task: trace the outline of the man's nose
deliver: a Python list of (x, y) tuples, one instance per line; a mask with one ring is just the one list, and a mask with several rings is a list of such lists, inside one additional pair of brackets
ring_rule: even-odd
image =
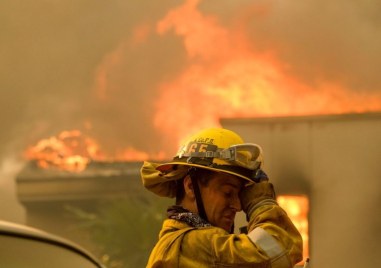
[(235, 209), (238, 212), (242, 210), (241, 202), (239, 198), (239, 196), (234, 197), (236, 198), (232, 198), (231, 205), (231, 207)]

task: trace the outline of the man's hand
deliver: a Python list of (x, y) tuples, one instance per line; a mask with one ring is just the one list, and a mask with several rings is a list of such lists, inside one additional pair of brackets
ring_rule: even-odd
[(262, 169), (258, 169), (254, 177), (253, 181), (257, 183), (260, 182), (267, 181), (269, 180), (267, 175)]
[(258, 183), (250, 183), (243, 188), (240, 193), (240, 198), (243, 211), (250, 217), (251, 213), (258, 207), (258, 205), (262, 204), (264, 200), (270, 201), (270, 203), (275, 203), (275, 194), (274, 189), (272, 184), (266, 180)]

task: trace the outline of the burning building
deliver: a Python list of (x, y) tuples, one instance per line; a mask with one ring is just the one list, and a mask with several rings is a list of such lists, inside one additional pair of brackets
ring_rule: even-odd
[(261, 144), (264, 150), (265, 169), (276, 186), (278, 196), (307, 197), (309, 205), (308, 215), (309, 253), (311, 259), (311, 267), (335, 268), (340, 267), (352, 268), (359, 267), (380, 267), (381, 263), (379, 256), (381, 238), (379, 228), (381, 220), (379, 209), (381, 202), (381, 171), (379, 164), (381, 157), (381, 113), (366, 113), (364, 114), (350, 114), (322, 116), (286, 117), (243, 119), (225, 119), (221, 120), (222, 125), (241, 134), (245, 141)]
[[(376, 257), (379, 219), (374, 211), (379, 201), (379, 117), (381, 106), (379, 70), (380, 64), (379, 16), (376, 1), (351, 2), (335, 1), (323, 4), (319, 1), (296, 2), (288, 1), (210, 1), (195, 0), (175, 1), (110, 1), (89, 6), (86, 2), (73, 3), (37, 1), (26, 8), (18, 7), (13, 1), (7, 0), (4, 8), (5, 32), (9, 34), (4, 46), (2, 89), (8, 91), (1, 98), (3, 111), (1, 115), (3, 126), (0, 149), (13, 144), (28, 144), (62, 130), (77, 128), (94, 134), (104, 147), (121, 150), (112, 160), (103, 155), (93, 141), (86, 139), (78, 143), (79, 132), (66, 132), (40, 143), (34, 148), (40, 157), (27, 165), (17, 176), (18, 198), (27, 209), (27, 221), (47, 229), (61, 231), (64, 222), (57, 206), (67, 203), (85, 208), (113, 196), (125, 197), (132, 192), (139, 195), (136, 161), (152, 158), (163, 160), (170, 157), (183, 137), (204, 127), (223, 126), (237, 131), (247, 140), (261, 144), (265, 148), (266, 167), (282, 198), (277, 201), (294, 205), (291, 211), (305, 230), (313, 268), (380, 266)], [(53, 218), (42, 220), (45, 205), (46, 211), (55, 211)]]
[[(264, 148), (265, 169), (276, 186), (279, 204), (284, 207), (302, 234), (304, 241), (305, 257), (311, 257), (311, 267), (377, 267), (381, 264), (377, 256), (380, 239), (378, 228), (381, 218), (377, 212), (380, 204), (380, 179), (381, 175), (378, 163), (381, 156), (381, 113), (376, 113), (291, 117), (228, 119), (221, 119), (221, 125), (240, 133), (245, 141), (259, 144)], [(94, 205), (94, 200), (110, 197), (134, 195), (138, 196), (144, 194), (139, 177), (140, 162), (111, 163), (93, 162), (88, 166), (78, 172), (44, 170), (35, 166), (30, 166), (20, 173), (17, 179), (19, 198), (27, 209), (29, 224), (56, 232), (63, 229), (62, 209), (57, 209), (57, 205), (67, 202), (86, 208), (86, 204)], [(244, 225), (244, 214), (239, 214), (237, 220), (236, 227)], [(49, 215), (48, 211), (56, 211)]]

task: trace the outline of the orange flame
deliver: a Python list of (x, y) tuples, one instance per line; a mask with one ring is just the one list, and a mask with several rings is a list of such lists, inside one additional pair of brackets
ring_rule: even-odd
[(271, 53), (257, 53), (253, 47), (246, 38), (241, 28), (229, 28), (221, 26), (216, 17), (204, 15), (197, 8), (198, 0), (188, 0), (181, 6), (170, 11), (157, 25), (157, 32), (162, 35), (171, 30), (182, 39), (187, 53), (187, 66), (176, 78), (160, 86), (160, 96), (157, 100), (154, 122), (155, 127), (166, 136), (179, 140), (189, 133), (205, 127), (218, 126), (220, 117), (250, 117), (259, 116), (324, 114), (375, 111), (381, 110), (381, 93), (366, 94), (356, 93), (345, 88), (337, 82), (319, 81), (313, 87), (304, 83), (297, 78), (287, 73), (287, 66), (281, 62)]
[(25, 158), (36, 162), (39, 167), (45, 169), (56, 169), (74, 172), (80, 172), (84, 170), (91, 161), (140, 161), (147, 160), (148, 158), (160, 160), (165, 158), (164, 152), (161, 152), (152, 156), (148, 155), (148, 153), (130, 147), (123, 149), (111, 156), (107, 155), (103, 152), (101, 152), (100, 147), (94, 139), (87, 137), (78, 130), (74, 130), (70, 131), (63, 131), (56, 136), (40, 140), (34, 146), (30, 146), (24, 153)]
[[(156, 33), (151, 29), (155, 29), (159, 39), (171, 32), (182, 41), (185, 49), (185, 65), (174, 76), (164, 75), (172, 78), (148, 87), (158, 90), (142, 97), (155, 96), (154, 109), (150, 109), (153, 117), (152, 128), (156, 129), (155, 137), (160, 136), (161, 140), (154, 144), (164, 144), (167, 151), (158, 153), (146, 152), (130, 147), (117, 153), (116, 159), (140, 160), (149, 158), (163, 159), (166, 154), (172, 156), (175, 148), (183, 138), (194, 132), (206, 127), (219, 126), (219, 118), (329, 114), (377, 111), (381, 111), (381, 93), (375, 91), (371, 93), (360, 93), (346, 87), (338, 81), (315, 80), (309, 84), (292, 74), (290, 66), (278, 59), (275, 51), (260, 52), (249, 39), (245, 31), (245, 24), (240, 21), (222, 25), (217, 17), (203, 13), (198, 8), (199, 0), (187, 0), (181, 5), (169, 11), (154, 27), (148, 22), (143, 22), (136, 26), (132, 34), (116, 46), (115, 50), (107, 54), (97, 68), (96, 85), (96, 93), (99, 100), (110, 105), (119, 100), (118, 94), (126, 88), (119, 81), (122, 72), (126, 74), (126, 64), (131, 58), (129, 53), (135, 53), (138, 48), (153, 48), (147, 45), (158, 38), (149, 38)], [(267, 15), (271, 10), (256, 10), (259, 15)], [(140, 85), (137, 81), (135, 93), (140, 90)]]
[(152, 153), (150, 154), (146, 152), (138, 150), (132, 147), (128, 147), (116, 153), (116, 156), (113, 158), (118, 161), (143, 161), (149, 159), (162, 160), (166, 159), (166, 154), (163, 150), (157, 153)]
[[(168, 151), (156, 153), (144, 152), (132, 147), (117, 153), (112, 159), (128, 160), (163, 159), (166, 155), (173, 155), (172, 149), (180, 143), (181, 139), (198, 130), (207, 127), (219, 126), (219, 118), (322, 114), (376, 111), (381, 111), (381, 92), (356, 93), (342, 85), (337, 81), (314, 81), (314, 87), (289, 73), (289, 66), (278, 59), (275, 52), (259, 52), (249, 40), (244, 31), (245, 24), (235, 23), (231, 25), (221, 25), (217, 17), (202, 13), (197, 6), (200, 0), (187, 0), (181, 5), (169, 11), (163, 19), (156, 23), (156, 32), (160, 38), (172, 30), (182, 41), (186, 52), (185, 65), (173, 79), (156, 85), (158, 92), (155, 102), (152, 125), (157, 131)], [(119, 77), (117, 68), (124, 68), (125, 54), (146, 42), (152, 41), (153, 27), (148, 23), (142, 23), (136, 27), (131, 37), (125, 39), (112, 51), (106, 55), (97, 69), (96, 92), (98, 99), (108, 104), (118, 100), (109, 96), (124, 88), (113, 81)], [(73, 148), (56, 136), (42, 141), (29, 151), (29, 158), (38, 160), (40, 166), (58, 165), (62, 162), (68, 161), (67, 165), (80, 170), (94, 157), (94, 152), (84, 150), (84, 154), (74, 153)]]
[(73, 130), (71, 131), (62, 131), (59, 135), (44, 139), (41, 140), (34, 146), (29, 147), (25, 152), (25, 156), (27, 159), (36, 161), (37, 165), (42, 168), (56, 168), (69, 171), (78, 172), (84, 170), (89, 162), (94, 159), (102, 161), (103, 157), (96, 142), (90, 138), (86, 137), (78, 130)]
[(309, 207), (308, 198), (305, 196), (297, 196), (281, 195), (277, 197), (277, 201), (281, 207), (285, 210), (297, 229), (300, 233), (302, 237), (303, 241), (303, 261), (300, 263), (304, 263), (304, 260), (309, 257), (309, 243), (308, 220), (308, 213)]

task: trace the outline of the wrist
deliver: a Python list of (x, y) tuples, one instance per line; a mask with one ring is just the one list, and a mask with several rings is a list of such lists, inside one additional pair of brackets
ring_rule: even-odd
[(241, 195), (241, 201), (243, 210), (245, 213), (250, 215), (257, 207), (258, 204), (262, 204), (262, 202), (260, 201), (267, 200), (273, 200), (272, 203), (276, 203), (275, 200), (275, 195), (274, 188), (272, 184), (267, 182), (259, 182), (261, 183), (257, 183), (244, 187), (246, 188), (242, 190)]
[(246, 214), (247, 214), (247, 220), (251, 219), (257, 209), (263, 206), (270, 205), (277, 205), (277, 203), (275, 199), (270, 198), (266, 198), (252, 205), (253, 206), (248, 207)]

